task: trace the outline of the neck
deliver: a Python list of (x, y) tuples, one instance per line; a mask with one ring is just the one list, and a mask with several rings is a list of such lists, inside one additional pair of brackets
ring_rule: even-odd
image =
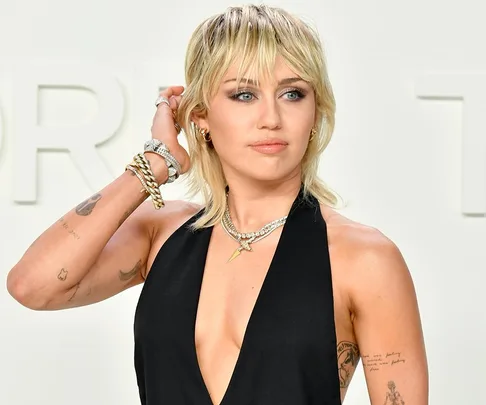
[(300, 190), (301, 184), (300, 175), (280, 183), (262, 183), (256, 184), (253, 182), (250, 184), (240, 180), (232, 182), (228, 181), (229, 187), (228, 204), (232, 220), (236, 228), (240, 232), (253, 232), (265, 225), (288, 214), (291, 207)]

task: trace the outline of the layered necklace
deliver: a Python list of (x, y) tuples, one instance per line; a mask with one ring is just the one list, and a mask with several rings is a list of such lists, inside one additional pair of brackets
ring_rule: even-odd
[(223, 216), (221, 220), (221, 224), (223, 228), (230, 237), (240, 244), (240, 245), (234, 252), (229, 259), (228, 262), (230, 262), (240, 255), (243, 250), (252, 251), (251, 244), (260, 241), (269, 235), (279, 227), (284, 225), (287, 219), (287, 216), (275, 220), (265, 225), (256, 232), (242, 233), (237, 230), (232, 220), (230, 215), (228, 203), (226, 203), (226, 208)]

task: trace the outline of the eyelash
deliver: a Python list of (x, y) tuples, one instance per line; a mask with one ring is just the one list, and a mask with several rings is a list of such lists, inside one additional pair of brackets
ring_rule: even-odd
[[(233, 100), (245, 103), (248, 103), (254, 100), (251, 100), (246, 101), (244, 100), (240, 100), (239, 97), (244, 94), (250, 94), (254, 96), (253, 92), (244, 89), (236, 93), (230, 95), (230, 98)], [(297, 93), (298, 98), (294, 100), (289, 100), (292, 101), (298, 101), (304, 98), (306, 95), (304, 91), (297, 88), (290, 88), (292, 89), (287, 89), (283, 94), (293, 93)]]

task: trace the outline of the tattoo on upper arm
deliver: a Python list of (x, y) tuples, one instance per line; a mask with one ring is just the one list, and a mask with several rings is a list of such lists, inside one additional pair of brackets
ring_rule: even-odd
[(59, 273), (57, 277), (60, 281), (65, 281), (67, 278), (68, 272), (63, 268), (62, 268)]
[(70, 227), (68, 223), (65, 219), (64, 217), (61, 217), (58, 222), (60, 222), (63, 229), (64, 229), (70, 234), (74, 237), (72, 238), (79, 240), (80, 238), (80, 236)]
[(337, 348), (338, 360), (338, 370), (340, 381), (340, 388), (347, 388), (349, 385), (357, 365), (360, 357), (358, 345), (355, 343), (347, 341), (343, 341), (338, 344)]
[(128, 281), (134, 278), (137, 274), (141, 272), (142, 265), (142, 261), (140, 259), (131, 270), (127, 272), (125, 272), (121, 270), (119, 272), (119, 279), (122, 281)]
[(389, 381), (388, 384), (388, 392), (386, 393), (386, 397), (384, 405), (405, 405), (405, 403), (401, 396), (401, 394), (397, 391), (395, 382), (393, 381)]
[(97, 193), (92, 196), (78, 205), (75, 210), (78, 215), (83, 216), (87, 216), (91, 214), (98, 201), (102, 198), (101, 194)]
[(372, 372), (379, 371), (385, 367), (397, 366), (406, 362), (401, 353), (402, 352), (387, 352), (384, 354), (364, 355), (362, 356), (363, 362), (363, 366), (367, 371)]

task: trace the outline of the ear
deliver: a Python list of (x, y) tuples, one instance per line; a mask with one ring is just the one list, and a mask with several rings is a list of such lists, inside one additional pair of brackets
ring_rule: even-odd
[(209, 133), (209, 125), (206, 114), (200, 114), (193, 112), (191, 115), (191, 119), (198, 127), (202, 129), (206, 129)]

